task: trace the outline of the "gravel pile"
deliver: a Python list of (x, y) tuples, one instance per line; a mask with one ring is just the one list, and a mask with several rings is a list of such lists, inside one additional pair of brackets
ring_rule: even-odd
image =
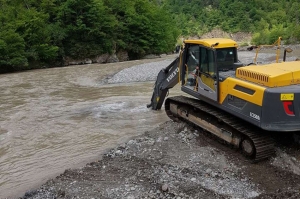
[(271, 164), (282, 169), (289, 171), (297, 175), (300, 175), (300, 162), (297, 158), (290, 155), (278, 148), (276, 152), (276, 157), (273, 158)]
[(200, 135), (198, 131), (188, 128), (184, 123), (175, 123), (170, 121), (163, 125), (146, 133), (144, 135), (131, 140), (124, 144), (106, 153), (101, 160), (89, 164), (83, 168), (75, 170), (69, 170), (55, 179), (48, 182), (39, 189), (34, 191), (28, 192), (23, 198), (30, 198), (34, 199), (47, 198), (123, 198), (127, 199), (154, 198), (174, 198), (178, 199), (197, 198), (252, 198), (258, 196), (260, 192), (256, 185), (250, 181), (248, 177), (244, 175), (243, 170), (237, 167), (235, 164), (228, 161), (223, 152), (209, 146), (200, 146), (198, 142)]
[(138, 82), (151, 81), (155, 81), (160, 70), (163, 68), (167, 67), (175, 58), (172, 58), (161, 61), (155, 62), (138, 65), (128, 68), (125, 69), (121, 71), (116, 74), (111, 78), (107, 80), (107, 83), (121, 83)]
[[(249, 182), (247, 178), (240, 179), (239, 176), (242, 172), (240, 168), (238, 168), (233, 164), (228, 162), (226, 158), (222, 152), (218, 151), (214, 148), (208, 147), (201, 147), (197, 146), (197, 138), (199, 135), (197, 131), (191, 131), (186, 127), (182, 130), (174, 134), (159, 131), (154, 133), (149, 134), (141, 139), (133, 140), (129, 141), (123, 155), (133, 154), (136, 158), (154, 160), (164, 165), (168, 165), (166, 168), (159, 172), (162, 177), (159, 182), (161, 184), (165, 184), (169, 183), (173, 190), (176, 187), (173, 182), (179, 181), (191, 186), (198, 186), (216, 193), (233, 197), (249, 198), (254, 197), (259, 195), (258, 191), (254, 185)], [(176, 125), (176, 123), (172, 123), (168, 125)], [(118, 151), (112, 151), (112, 153), (116, 152), (118, 155)]]

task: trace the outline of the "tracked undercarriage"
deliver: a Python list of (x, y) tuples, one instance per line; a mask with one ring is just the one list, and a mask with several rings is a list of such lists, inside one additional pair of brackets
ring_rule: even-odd
[(273, 139), (263, 133), (261, 129), (255, 127), (233, 116), (202, 101), (182, 96), (175, 96), (167, 99), (165, 103), (165, 109), (168, 116), (173, 120), (184, 120), (192, 123), (211, 133), (216, 136), (225, 141), (236, 148), (240, 148), (244, 155), (248, 157), (255, 162), (257, 162), (268, 158), (274, 154), (274, 143)]

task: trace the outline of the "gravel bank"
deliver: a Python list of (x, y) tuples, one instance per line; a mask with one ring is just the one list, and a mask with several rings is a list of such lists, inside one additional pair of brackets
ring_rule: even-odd
[[(300, 198), (299, 190), (300, 186), (300, 177), (285, 169), (273, 165), (276, 160), (282, 153), (267, 161), (256, 164), (249, 163), (239, 152), (219, 143), (215, 140), (210, 138), (199, 129), (195, 129), (183, 123), (176, 123), (169, 121), (157, 128), (147, 132), (142, 135), (132, 139), (118, 147), (110, 150), (99, 160), (91, 163), (82, 168), (66, 171), (55, 179), (49, 181), (37, 190), (27, 192), (23, 198), (30, 199), (75, 198), (105, 198), (109, 199), (122, 198), (126, 199), (155, 198), (174, 198), (179, 199), (196, 198), (273, 198), (277, 196), (287, 198)], [(286, 154), (283, 164), (296, 158)]]
[(69, 170), (54, 180), (50, 181), (37, 191), (30, 192), (23, 198), (52, 198), (61, 196), (65, 198), (72, 198), (76, 197), (83, 198), (178, 198), (222, 198), (226, 197), (251, 198), (259, 195), (259, 189), (243, 175), (243, 170), (237, 167), (235, 164), (228, 161), (223, 152), (209, 146), (202, 146), (198, 144), (199, 135), (198, 131), (189, 129), (182, 123), (168, 122), (159, 128), (146, 132), (144, 136), (131, 140), (123, 145), (111, 150), (105, 154), (102, 160), (89, 164), (84, 168), (76, 170)]
[(155, 81), (157, 77), (157, 75), (162, 68), (164, 68), (170, 64), (175, 58), (176, 57), (172, 57), (165, 60), (160, 61), (156, 62), (142, 64), (131, 67), (123, 70), (114, 75), (112, 78), (107, 81), (107, 83), (123, 83), (134, 82), (151, 81)]

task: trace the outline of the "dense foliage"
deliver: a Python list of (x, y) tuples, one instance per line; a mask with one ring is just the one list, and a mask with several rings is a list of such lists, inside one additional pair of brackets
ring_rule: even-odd
[(128, 52), (131, 58), (138, 58), (148, 53), (163, 53), (171, 51), (174, 47), (178, 33), (175, 24), (172, 20), (171, 15), (167, 13), (156, 3), (146, 0), (124, 0), (120, 1), (112, 0), (16, 0), (12, 1), (8, 0), (0, 0), (0, 72), (28, 69), (37, 67), (61, 64), (64, 57), (79, 58), (91, 58), (98, 55), (106, 53), (111, 53), (122, 49)]
[(264, 44), (271, 43), (277, 40), (278, 36), (282, 36), (285, 42), (295, 42), (300, 40), (300, 4), (299, 0), (201, 0), (13, 0), (0, 0), (0, 72), (28, 69), (44, 66), (51, 66), (61, 65), (64, 58), (69, 57), (77, 59), (94, 57), (101, 54), (117, 52), (121, 50), (127, 51), (131, 59), (138, 58), (151, 53), (163, 53), (172, 51), (179, 35), (186, 36), (199, 36), (215, 28), (220, 28), (228, 32), (250, 32), (254, 33), (253, 42), (257, 44)]
[(220, 28), (225, 31), (233, 33), (238, 31), (255, 33), (254, 34), (253, 42), (257, 44), (264, 44), (271, 43), (277, 40), (278, 36), (282, 36), (286, 42), (294, 42), (300, 40), (300, 4), (299, 0), (218, 0), (163, 0), (163, 6), (172, 13), (178, 27), (182, 31), (182, 35), (201, 35), (215, 28)]

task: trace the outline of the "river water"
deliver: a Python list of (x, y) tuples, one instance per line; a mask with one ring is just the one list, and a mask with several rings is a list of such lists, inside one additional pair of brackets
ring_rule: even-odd
[(102, 153), (107, 149), (113, 147), (131, 137), (153, 128), (168, 119), (163, 111), (152, 111), (146, 108), (146, 104), (150, 102), (154, 82), (145, 82), (110, 84), (103, 83), (104, 78), (132, 65), (140, 64), (147, 61), (131, 62), (101, 65), (90, 65), (48, 69), (17, 73), (0, 75), (0, 159), (0, 198), (22, 196), (25, 192), (38, 186), (67, 169), (83, 166), (90, 161), (100, 158)]

